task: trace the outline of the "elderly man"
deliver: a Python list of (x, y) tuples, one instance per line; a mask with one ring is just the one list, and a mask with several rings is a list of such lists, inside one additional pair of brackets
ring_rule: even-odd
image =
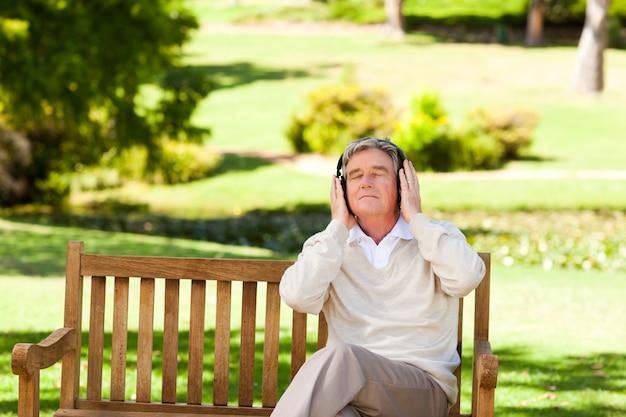
[(331, 186), (331, 220), (325, 230), (314, 235), (307, 240), (296, 262), (284, 274), (280, 287), (282, 299), (295, 310), (315, 314), (323, 310), (328, 322), (328, 344), (304, 364), (280, 400), (271, 416), (276, 417), (333, 417), (337, 416), (444, 417), (456, 399), (457, 389), (453, 372), (460, 362), (456, 349), (458, 298), (466, 295), (478, 285), (485, 273), (485, 265), (457, 227), (448, 222), (431, 220), (422, 213), (419, 184), (413, 164), (406, 159), (402, 150), (388, 140), (365, 138), (349, 143), (340, 159)]

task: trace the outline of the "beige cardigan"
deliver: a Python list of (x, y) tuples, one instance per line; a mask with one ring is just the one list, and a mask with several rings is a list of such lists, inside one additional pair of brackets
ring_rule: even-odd
[(458, 298), (467, 295), (479, 284), (485, 272), (485, 265), (456, 226), (448, 222), (430, 220), (421, 213), (412, 218), (409, 229), (415, 240), (399, 240), (386, 267), (377, 270), (368, 260), (357, 242), (346, 243), (349, 231), (341, 221), (332, 220), (325, 230), (310, 237), (305, 243), (296, 263), (286, 271), (280, 285), (281, 296), (288, 305), (297, 311), (318, 314), (323, 309), (328, 322), (328, 344), (343, 342), (359, 345), (390, 359), (413, 364), (431, 375), (440, 385), (448, 397), (449, 404), (456, 402), (457, 388), (453, 372), (460, 362), (456, 349), (457, 340)]

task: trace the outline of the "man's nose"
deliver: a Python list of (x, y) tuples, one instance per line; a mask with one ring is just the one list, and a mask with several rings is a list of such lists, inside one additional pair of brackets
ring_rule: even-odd
[(362, 179), (361, 186), (364, 187), (371, 187), (374, 181), (373, 180), (373, 176), (369, 175), (364, 175)]

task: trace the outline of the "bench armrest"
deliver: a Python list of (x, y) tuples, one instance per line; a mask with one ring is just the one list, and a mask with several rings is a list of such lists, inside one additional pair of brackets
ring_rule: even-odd
[(497, 384), (498, 364), (498, 357), (492, 353), (491, 346), (488, 341), (476, 340), (474, 347), (474, 363), (473, 404), (472, 416), (481, 417), (491, 417), (494, 415), (495, 389)]
[(490, 389), (495, 389), (497, 384), (498, 364), (498, 357), (492, 353), (491, 347), (489, 341), (476, 341), (475, 347), (476, 361), (477, 359), (476, 369), (479, 387)]
[(11, 367), (12, 371), (15, 375), (26, 376), (30, 376), (42, 369), (52, 366), (56, 363), (67, 353), (77, 348), (76, 343), (76, 330), (73, 328), (62, 328), (55, 331), (39, 343), (35, 344), (27, 343), (19, 343), (14, 346), (11, 357)]

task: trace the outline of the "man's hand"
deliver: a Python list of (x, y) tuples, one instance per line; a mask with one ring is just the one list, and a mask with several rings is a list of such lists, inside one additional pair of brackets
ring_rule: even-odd
[(408, 160), (405, 160), (399, 173), (401, 198), (401, 209), (404, 220), (409, 223), (414, 215), (422, 212), (421, 203), (421, 199), (419, 183), (417, 175), (412, 163)]
[(331, 204), (331, 218), (342, 221), (347, 228), (350, 229), (355, 225), (356, 221), (355, 217), (350, 213), (348, 209), (340, 179), (333, 175), (331, 186), (330, 198)]

